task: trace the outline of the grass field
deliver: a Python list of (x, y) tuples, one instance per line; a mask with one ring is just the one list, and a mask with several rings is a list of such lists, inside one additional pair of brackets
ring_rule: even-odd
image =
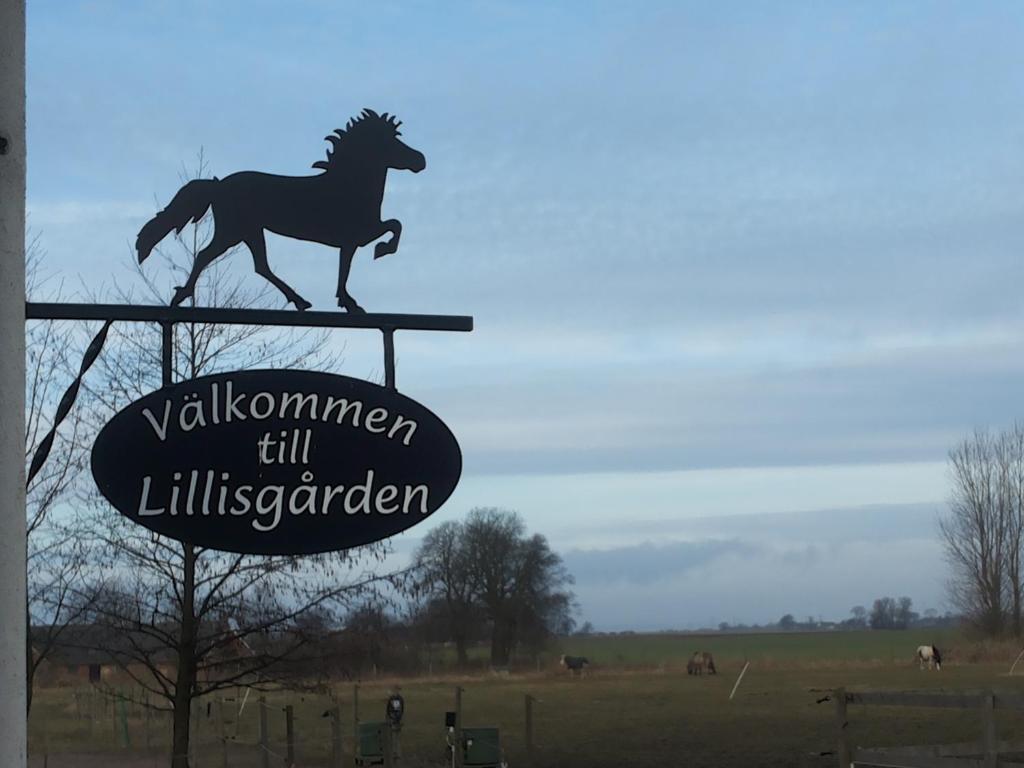
[[(834, 742), (834, 712), (830, 703), (816, 704), (828, 688), (1024, 690), (1024, 674), (1010, 678), (1006, 674), (1016, 654), (1012, 647), (979, 649), (953, 634), (863, 633), (679, 636), (653, 635), (577, 638), (564, 642), (566, 652), (586, 655), (596, 662), (592, 675), (575, 680), (549, 666), (538, 674), (362, 682), (360, 692), (362, 719), (381, 719), (390, 686), (399, 685), (406, 702), (402, 766), (441, 766), (444, 758), (444, 712), (453, 708), (455, 685), (463, 687), (465, 725), (498, 725), (510, 766), (529, 765), (524, 736), (524, 696), (534, 695), (537, 766), (798, 766), (803, 755), (832, 749)], [(33, 765), (42, 765), (42, 752), (48, 753), (48, 767), (167, 766), (167, 723), (150, 720), (148, 730), (141, 712), (127, 706), (129, 747), (123, 746), (123, 725), (117, 709), (70, 689), (40, 691), (30, 725)], [(849, 732), (852, 742), (867, 746), (935, 743), (978, 739), (979, 719), (973, 712), (879, 708), (851, 708)], [(330, 766), (330, 720), (322, 716), (332, 703), (328, 694), (276, 691), (266, 695), (272, 767), (284, 764), (284, 705), (294, 706), (297, 766)], [(229, 766), (262, 766), (257, 741), (259, 710), (251, 697), (240, 719), (235, 717), (238, 700), (224, 704), (224, 751), (219, 703), (197, 713), (198, 747), (193, 765), (202, 768)], [(951, 649), (943, 672), (921, 672), (910, 658), (916, 645), (932, 640)], [(721, 675), (689, 678), (683, 670), (687, 653), (698, 648), (714, 652)], [(341, 708), (346, 752), (351, 745), (352, 684), (339, 684), (333, 688)], [(1000, 720), (1000, 738), (1024, 738), (1024, 724), (1009, 717)], [(745, 658), (752, 663), (733, 702), (727, 698)], [(835, 758), (808, 764), (833, 765)]]
[(756, 634), (735, 634), (681, 635), (668, 634), (630, 635), (604, 635), (566, 638), (562, 644), (565, 653), (585, 656), (596, 665), (611, 667), (655, 666), (665, 664), (684, 664), (693, 651), (706, 650), (722, 661), (811, 664), (815, 663), (886, 662), (906, 661), (912, 657), (915, 648), (922, 644), (934, 644), (942, 648), (956, 646), (959, 638), (955, 631), (926, 629), (895, 632), (787, 632)]

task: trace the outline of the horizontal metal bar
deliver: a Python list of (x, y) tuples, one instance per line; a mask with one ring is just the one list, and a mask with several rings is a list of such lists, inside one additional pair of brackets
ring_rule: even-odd
[[(894, 755), (883, 749), (857, 749), (851, 757), (851, 764), (858, 767), (862, 766), (874, 768), (985, 768), (986, 764), (983, 759), (903, 755)], [(1000, 766), (1016, 765), (1003, 762)]]
[(954, 708), (980, 708), (982, 701), (982, 694), (959, 692), (952, 693), (940, 692), (925, 692), (863, 691), (863, 692), (846, 692), (846, 700), (848, 704), (864, 705)]
[[(877, 749), (855, 749), (851, 757), (852, 765), (859, 768), (984, 768), (989, 765), (984, 758), (956, 757), (945, 757), (904, 754), (883, 748)], [(1024, 768), (1024, 763), (1004, 761), (1000, 759), (997, 764), (1002, 768)]]
[(207, 307), (177, 307), (153, 305), (92, 304), (76, 303), (30, 303), (26, 304), (26, 319), (83, 320), (108, 320), (136, 322), (231, 324), (305, 327), (377, 329), (468, 332), (473, 330), (473, 318), (469, 316), (377, 313), (351, 314), (344, 312), (217, 308)]
[[(857, 750), (857, 755), (869, 752), (878, 757), (883, 752), (893, 756), (934, 757), (961, 757), (980, 756), (984, 755), (986, 748), (985, 742), (980, 740), (976, 741), (931, 745), (880, 747), (862, 748)], [(1024, 742), (1008, 740), (994, 742), (994, 752), (1001, 754), (1024, 752)]]

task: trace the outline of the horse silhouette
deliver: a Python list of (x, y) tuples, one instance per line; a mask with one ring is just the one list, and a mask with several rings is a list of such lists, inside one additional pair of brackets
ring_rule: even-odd
[(324, 139), (332, 144), (326, 159), (312, 164), (324, 172), (315, 176), (292, 177), (249, 171), (234, 173), (222, 179), (199, 179), (188, 182), (176, 194), (168, 206), (142, 227), (135, 243), (140, 264), (172, 229), (179, 233), (188, 223), (200, 220), (212, 208), (215, 229), (211, 240), (197, 255), (185, 285), (177, 287), (170, 305), (177, 305), (193, 295), (197, 279), (206, 267), (231, 247), (244, 242), (252, 254), (256, 272), (276, 286), (299, 311), (312, 306), (270, 269), (266, 254), (265, 231), (340, 248), (340, 259), (337, 291), (338, 305), (350, 312), (365, 312), (347, 291), (347, 281), (355, 251), (390, 232), (392, 238), (375, 244), (375, 259), (397, 251), (403, 225), (396, 218), (382, 221), (380, 212), (388, 169), (419, 171), (425, 169), (425, 156), (398, 139), (400, 122), (393, 116), (366, 110)]

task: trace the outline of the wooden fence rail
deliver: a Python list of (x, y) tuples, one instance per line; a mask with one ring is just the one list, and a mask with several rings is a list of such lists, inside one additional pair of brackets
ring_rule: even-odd
[[(990, 691), (960, 691), (942, 692), (914, 691), (906, 692), (884, 691), (867, 691), (849, 692), (840, 687), (830, 693), (834, 705), (836, 734), (836, 757), (840, 768), (862, 767), (895, 768), (1024, 768), (1024, 763), (1010, 762), (998, 759), (1000, 754), (1024, 753), (1024, 741), (1000, 741), (996, 736), (995, 710), (1024, 711), (1024, 693), (997, 693)], [(873, 748), (851, 747), (848, 733), (848, 709), (849, 705), (960, 709), (974, 710), (978, 713), (982, 736), (981, 740), (952, 744)]]

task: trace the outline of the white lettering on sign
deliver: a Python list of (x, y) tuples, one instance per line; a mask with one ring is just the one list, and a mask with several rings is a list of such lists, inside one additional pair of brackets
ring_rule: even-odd
[(410, 485), (378, 484), (374, 472), (371, 468), (366, 473), (364, 481), (348, 486), (315, 484), (312, 472), (302, 473), (302, 483), (289, 491), (284, 485), (270, 484), (257, 489), (250, 485), (233, 486), (229, 472), (217, 474), (214, 470), (175, 472), (168, 498), (153, 499), (153, 477), (149, 475), (142, 477), (138, 517), (169, 516), (242, 516), (253, 512), (252, 528), (262, 532), (269, 532), (277, 528), (284, 516), (319, 515), (354, 515), (429, 514), (428, 487), (422, 484)]
[(383, 435), (391, 441), (398, 437), (405, 446), (410, 446), (417, 428), (416, 421), (382, 407), (374, 407), (364, 414), (364, 402), (327, 396), (322, 401), (318, 393), (288, 392), (281, 393), (265, 392), (234, 394), (233, 383), (228, 380), (222, 398), (218, 383), (211, 384), (208, 399), (198, 392), (187, 394), (175, 413), (175, 403), (169, 398), (164, 402), (163, 413), (159, 418), (148, 408), (142, 409), (142, 415), (160, 441), (166, 441), (169, 426), (175, 425), (183, 432), (188, 433), (208, 426), (249, 419), (262, 420), (274, 417), (302, 422), (325, 423), (332, 420), (335, 424), (364, 429), (370, 433)]
[[(192, 468), (169, 472), (170, 481), (161, 483), (152, 475), (142, 476), (137, 513), (140, 518), (187, 516), (249, 517), (252, 528), (262, 533), (276, 530), (286, 516), (430, 514), (428, 485), (381, 483), (373, 469), (368, 469), (360, 481), (350, 485), (316, 484), (313, 471), (303, 471), (298, 485), (269, 481), (266, 485), (236, 484), (229, 473), (210, 469)], [(230, 378), (223, 384), (212, 382), (207, 392), (190, 392), (178, 401), (168, 396), (159, 415), (144, 407), (141, 415), (158, 440), (166, 443), (171, 429), (189, 433), (224, 424), (250, 420), (261, 421), (273, 418), (295, 422), (294, 428), (263, 431), (253, 446), (259, 466), (300, 469), (309, 464), (314, 447), (315, 425), (330, 424), (364, 431), (380, 439), (411, 446), (418, 422), (380, 406), (367, 407), (362, 400), (303, 392), (273, 392), (237, 393)]]

